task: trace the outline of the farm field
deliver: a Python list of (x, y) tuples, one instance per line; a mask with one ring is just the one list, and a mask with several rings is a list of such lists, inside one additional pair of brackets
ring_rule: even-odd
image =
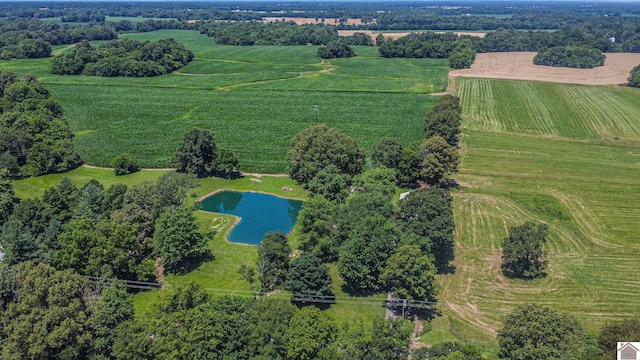
[[(520, 303), (534, 302), (574, 314), (593, 332), (606, 322), (640, 314), (640, 306), (636, 300), (640, 295), (640, 282), (637, 278), (640, 260), (640, 236), (636, 230), (640, 213), (640, 121), (640, 92), (635, 89), (612, 88), (516, 81), (456, 78), (455, 87), (463, 107), (463, 158), (457, 179), (461, 186), (455, 193), (456, 243), (455, 274), (440, 276), (442, 287), (439, 310), (455, 324), (455, 334), (464, 338), (492, 342), (504, 316)], [(511, 280), (503, 277), (500, 270), (502, 240), (507, 236), (507, 228), (528, 220), (546, 222), (550, 229), (547, 249), (549, 263), (548, 276), (534, 281)]]
[[(350, 36), (356, 33), (363, 33), (368, 35), (375, 41), (376, 37), (381, 33), (385, 38), (396, 39), (406, 36), (413, 32), (415, 33), (422, 32), (428, 32), (419, 30), (415, 31), (383, 31), (361, 30), (339, 30), (338, 32), (340, 36)], [(453, 32), (458, 35), (467, 35), (482, 38), (486, 36), (486, 32), (480, 31), (454, 31)], [(444, 31), (434, 31), (437, 33), (444, 33)]]
[(524, 80), (542, 81), (558, 83), (566, 83), (590, 85), (615, 85), (626, 84), (632, 68), (640, 64), (640, 53), (606, 53), (606, 58), (604, 66), (591, 69), (576, 69), (535, 65), (533, 63), (533, 57), (537, 54), (533, 52), (502, 52), (500, 53), (487, 53), (477, 54), (476, 58), (470, 69), (455, 70), (450, 72), (449, 76), (456, 77), (489, 78)]
[[(76, 137), (76, 147), (87, 164), (107, 167), (118, 154), (125, 152), (139, 161), (143, 167), (171, 167), (171, 159), (184, 132), (195, 126), (213, 130), (220, 146), (231, 147), (240, 157), (242, 171), (266, 173), (281, 173), (286, 171), (285, 156), (289, 141), (297, 132), (316, 123), (314, 105), (319, 107), (317, 122), (325, 123), (358, 140), (368, 150), (383, 136), (395, 136), (405, 145), (420, 138), (424, 116), (436, 99), (427, 94), (443, 91), (447, 86), (448, 60), (408, 59), (386, 59), (379, 57), (375, 47), (356, 47), (356, 58), (325, 61), (316, 56), (317, 47), (236, 47), (215, 45), (213, 40), (195, 31), (163, 30), (154, 32), (125, 35), (142, 41), (174, 38), (195, 53), (195, 61), (173, 74), (152, 78), (105, 78), (81, 76), (61, 76), (48, 74), (49, 59), (22, 60), (2, 62), (5, 69), (21, 73), (33, 73), (39, 77), (63, 107)], [(65, 51), (64, 47), (55, 51)]]

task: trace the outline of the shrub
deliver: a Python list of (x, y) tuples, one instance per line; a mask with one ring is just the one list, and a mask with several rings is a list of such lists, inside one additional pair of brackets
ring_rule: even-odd
[(634, 67), (630, 74), (630, 76), (628, 80), (629, 82), (629, 86), (639, 88), (640, 86), (640, 65)]
[(323, 59), (340, 58), (347, 58), (355, 56), (354, 52), (350, 46), (340, 41), (333, 41), (324, 46), (318, 47), (317, 55)]
[(112, 163), (112, 167), (114, 168), (115, 175), (117, 176), (129, 174), (139, 171), (141, 168), (139, 164), (132, 158), (126, 154), (122, 154), (117, 156)]

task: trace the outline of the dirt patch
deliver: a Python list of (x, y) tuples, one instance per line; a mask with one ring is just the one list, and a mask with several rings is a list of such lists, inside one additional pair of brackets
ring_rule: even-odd
[(449, 73), (450, 77), (464, 77), (487, 78), (540, 81), (560, 83), (567, 83), (587, 85), (617, 85), (626, 84), (632, 68), (640, 64), (640, 53), (607, 53), (604, 66), (591, 69), (579, 69), (533, 65), (533, 57), (537, 54), (533, 52), (509, 52), (507, 53), (489, 53), (477, 54), (476, 59), (470, 69), (456, 70)]

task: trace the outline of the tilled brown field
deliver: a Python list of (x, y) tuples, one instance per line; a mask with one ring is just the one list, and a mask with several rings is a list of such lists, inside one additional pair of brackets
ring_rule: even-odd
[(640, 53), (607, 53), (604, 66), (591, 69), (579, 69), (533, 65), (533, 58), (536, 52), (506, 52), (504, 53), (489, 53), (477, 54), (476, 59), (470, 69), (450, 71), (449, 76), (456, 77), (493, 78), (504, 79), (527, 80), (562, 83), (568, 83), (588, 85), (617, 85), (626, 84), (632, 68), (640, 64)]

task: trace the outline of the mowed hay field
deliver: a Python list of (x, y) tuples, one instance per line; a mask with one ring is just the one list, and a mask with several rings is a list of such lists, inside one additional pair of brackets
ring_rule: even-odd
[[(47, 70), (51, 59), (2, 61), (3, 68), (21, 73), (34, 73), (44, 82), (54, 98), (62, 104), (76, 137), (76, 147), (87, 164), (107, 167), (117, 155), (124, 152), (138, 160), (143, 167), (167, 167), (184, 133), (194, 126), (213, 130), (219, 145), (232, 148), (239, 156), (243, 172), (282, 173), (287, 171), (285, 157), (291, 138), (298, 132), (316, 123), (314, 105), (319, 107), (317, 122), (327, 124), (352, 137), (369, 150), (383, 136), (395, 136), (405, 145), (421, 138), (424, 116), (436, 99), (428, 94), (446, 90), (448, 66), (447, 60), (409, 59), (385, 59), (378, 56), (377, 47), (356, 47), (357, 58), (322, 61), (316, 54), (317, 46), (287, 47), (237, 47), (216, 45), (213, 40), (195, 31), (165, 30), (126, 36), (140, 40), (175, 39), (195, 53), (195, 60), (174, 74), (151, 78), (110, 78), (50, 75)], [(57, 47), (56, 52), (66, 51), (71, 47)]]
[[(455, 193), (456, 245), (455, 274), (439, 276), (442, 286), (439, 309), (452, 320), (451, 332), (469, 339), (491, 341), (500, 327), (504, 316), (518, 304), (534, 302), (574, 314), (592, 331), (597, 331), (605, 322), (640, 315), (640, 234), (638, 230), (640, 211), (640, 94), (637, 89), (600, 87), (518, 81), (456, 78), (455, 88), (463, 107), (463, 158), (457, 179), (461, 186)], [(500, 270), (502, 240), (507, 236), (507, 227), (521, 224), (526, 220), (546, 222), (549, 226), (549, 242), (545, 247), (548, 252), (549, 267), (547, 278), (530, 281), (505, 279)]]

